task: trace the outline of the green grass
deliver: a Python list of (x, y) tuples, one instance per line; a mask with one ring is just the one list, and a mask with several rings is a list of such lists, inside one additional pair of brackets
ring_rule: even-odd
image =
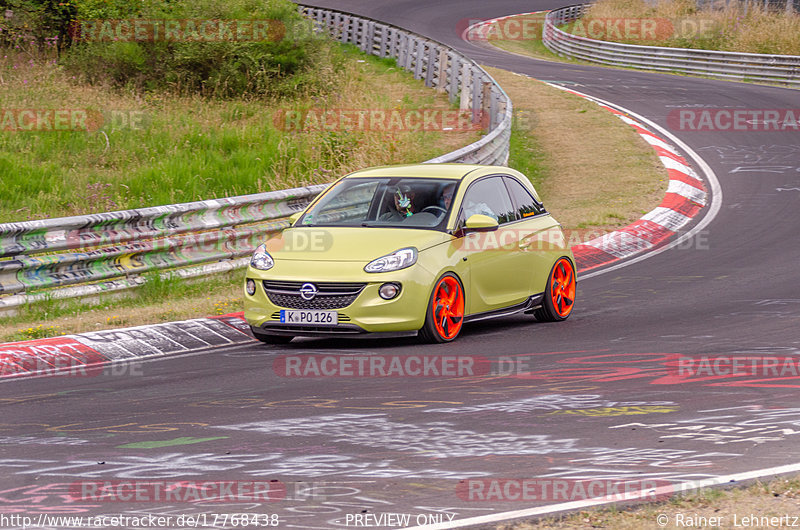
[[(650, 2), (642, 0), (599, 0), (584, 17), (585, 24), (592, 18), (605, 19), (640, 18), (658, 22), (659, 31), (645, 39), (636, 32), (629, 34), (612, 32), (601, 39), (641, 45), (716, 50), (777, 55), (800, 55), (800, 14), (787, 12), (782, 7), (778, 9), (768, 8), (756, 2), (747, 5), (735, 2), (699, 10), (694, 0), (677, 0)], [(565, 31), (571, 32), (575, 24), (570, 24)]]
[(588, 101), (524, 76), (488, 67), (487, 71), (497, 80), (511, 98), (514, 105), (510, 165), (528, 174), (547, 208), (566, 229), (595, 227), (612, 230), (639, 219), (641, 209), (655, 207), (662, 199), (667, 186), (666, 171), (649, 145), (640, 138), (634, 130), (607, 111)]
[(536, 39), (518, 40), (489, 40), (490, 44), (508, 52), (539, 58), (552, 61), (557, 61), (578, 64), (578, 61), (568, 57), (559, 56), (548, 49), (544, 44), (540, 37)]
[(509, 142), (509, 160), (508, 165), (521, 172), (526, 175), (537, 190), (541, 188), (546, 176), (546, 171), (544, 165), (546, 154), (538, 143), (531, 127), (523, 125), (515, 120), (512, 124), (512, 130)]
[[(676, 515), (722, 519), (722, 528), (732, 528), (734, 514), (738, 515), (740, 524), (743, 516), (771, 517), (785, 515), (792, 517), (800, 515), (800, 506), (797, 502), (800, 490), (800, 480), (796, 477), (753, 481), (748, 486), (707, 488), (676, 494), (661, 502), (606, 506), (529, 521), (500, 524), (496, 526), (497, 530), (533, 530), (610, 528), (622, 530), (638, 530), (644, 528), (659, 528), (656, 517), (667, 515), (667, 528), (673, 529), (691, 526), (676, 523)], [(750, 528), (765, 528), (757, 525)]]
[[(12, 54), (0, 59), (0, 100), (3, 108), (94, 109), (108, 114), (113, 110), (138, 113), (142, 120), (141, 128), (115, 127), (109, 122), (96, 132), (0, 132), (0, 223), (116, 210), (260, 192), (332, 180), (352, 170), (372, 165), (418, 162), (456, 149), (479, 139), (479, 132), (379, 132), (343, 130), (294, 133), (281, 130), (273, 124), (273, 111), (315, 107), (319, 109), (452, 109), (446, 95), (425, 87), (423, 82), (397, 67), (395, 60), (364, 55), (355, 46), (335, 44), (332, 48), (344, 59), (335, 84), (328, 93), (262, 101), (241, 98), (229, 100), (179, 96), (163, 92), (138, 93), (80, 83), (51, 62), (30, 62)], [(150, 282), (136, 289), (77, 300), (47, 299), (21, 307), (15, 315), (0, 315), (0, 341), (23, 340), (241, 311), (241, 271), (188, 281), (149, 275)]]
[[(197, 308), (206, 305), (204, 315), (225, 314), (241, 310), (240, 288), (243, 271), (234, 271), (206, 277), (187, 280), (176, 277), (163, 277), (154, 273), (145, 275), (147, 282), (141, 287), (112, 294), (106, 294), (94, 299), (48, 299), (22, 306), (15, 315), (0, 317), (0, 342), (11, 341), (20, 341), (57, 336), (78, 331), (69, 320), (87, 316), (96, 329), (127, 326), (197, 317)], [(55, 325), (30, 323), (59, 321)], [(94, 330), (85, 326), (79, 331)]]
[(177, 96), (161, 92), (141, 94), (76, 83), (52, 62), (31, 64), (16, 57), (0, 59), (0, 97), (4, 108), (31, 109), (89, 109), (109, 117), (113, 111), (141, 119), (141, 127), (119, 127), (106, 120), (99, 131), (0, 131), (0, 223), (108, 211), (256, 193), (329, 180), (360, 167), (388, 163), (415, 162), (436, 156), (478, 139), (473, 133), (400, 132), (387, 139), (385, 134), (348, 130), (293, 133), (280, 130), (273, 122), (273, 112), (297, 108), (450, 108), (447, 99), (400, 70), (393, 61), (364, 55), (354, 46), (332, 46), (344, 65), (332, 90), (322, 95), (300, 95), (296, 99), (265, 101), (243, 99), (225, 100)]
[(47, 326), (43, 324), (39, 324), (39, 325), (22, 329), (15, 333), (10, 338), (11, 341), (24, 341), (45, 338), (59, 336), (63, 334), (59, 326)]
[[(707, 10), (697, 10), (692, 0), (660, 1), (654, 4), (638, 0), (600, 0), (581, 21), (586, 25), (592, 17), (609, 20), (638, 18), (658, 21), (660, 34), (654, 39), (644, 40), (635, 32), (628, 38), (618, 38), (615, 32), (599, 39), (639, 45), (713, 50), (780, 55), (800, 55), (800, 14), (792, 14), (779, 10), (765, 10), (762, 6), (751, 3), (746, 13), (735, 3), (723, 9)], [(489, 43), (509, 52), (562, 62), (586, 64), (599, 64), (560, 56), (546, 49), (540, 35), (536, 38), (524, 39), (490, 39)], [(577, 23), (573, 22), (558, 27), (564, 32), (573, 33)], [(663, 33), (670, 27), (665, 20), (671, 21), (672, 34)], [(684, 71), (671, 73), (685, 75)]]
[[(606, 228), (621, 226), (659, 203), (666, 187), (664, 171), (649, 145), (639, 140), (635, 132), (612, 115), (584, 100), (549, 87), (537, 81), (505, 71), (487, 68), (513, 99), (515, 111), (511, 140), (510, 165), (529, 176), (550, 211), (569, 229), (586, 220), (597, 220)], [(202, 280), (156, 280), (143, 288), (122, 294), (103, 296), (100, 301), (48, 301), (46, 311), (37, 311), (33, 305), (14, 317), (0, 318), (0, 343), (43, 322), (58, 326), (62, 333), (75, 333), (195, 318), (241, 310), (243, 271), (238, 271)], [(440, 104), (449, 108), (449, 102), (404, 74), (401, 82), (387, 85), (373, 96), (383, 105), (392, 108), (413, 104), (425, 105)], [(242, 103), (226, 107), (227, 116), (234, 118), (246, 117), (250, 107)], [(376, 65), (385, 75), (394, 75), (397, 69), (389, 60)], [(383, 152), (399, 145), (396, 139), (384, 136), (380, 145)], [(452, 148), (463, 146), (473, 138), (454, 137)], [(353, 86), (345, 87), (348, 94), (355, 94), (361, 85), (353, 80)], [(334, 177), (324, 167), (318, 177), (322, 179)], [(355, 108), (358, 102), (335, 103), (345, 108)], [(592, 186), (586, 186), (586, 175), (590, 175)]]

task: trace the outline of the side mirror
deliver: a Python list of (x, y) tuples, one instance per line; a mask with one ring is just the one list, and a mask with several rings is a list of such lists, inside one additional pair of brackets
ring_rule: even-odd
[(303, 213), (302, 211), (300, 212), (296, 212), (290, 216), (289, 216), (288, 220), (290, 224), (290, 226), (293, 226), (302, 215)]
[(497, 230), (499, 226), (499, 224), (497, 220), (489, 216), (481, 214), (474, 214), (467, 219), (464, 228), (466, 232), (487, 232)]

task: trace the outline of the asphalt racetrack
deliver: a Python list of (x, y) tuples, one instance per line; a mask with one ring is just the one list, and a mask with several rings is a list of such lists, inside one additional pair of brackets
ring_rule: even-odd
[[(480, 62), (560, 84), (623, 107), (650, 121), (692, 150), (684, 153), (710, 189), (713, 201), (693, 222), (697, 232), (681, 244), (623, 266), (589, 273), (580, 278), (577, 309), (566, 323), (543, 324), (523, 315), (466, 326), (456, 343), (425, 347), (410, 339), (348, 341), (307, 339), (276, 347), (251, 344), (138, 364), (96, 377), (47, 377), (0, 383), (0, 514), (160, 515), (205, 517), (198, 527), (237, 528), (219, 514), (277, 514), (281, 528), (396, 527), (473, 518), (585, 499), (574, 485), (590, 478), (598, 488), (625, 482), (647, 489), (764, 470), (800, 470), (800, 286), (798, 268), (800, 261), (800, 133), (780, 131), (691, 131), (672, 128), (666, 117), (676, 109), (794, 109), (800, 101), (797, 90), (695, 78), (545, 62), (511, 55), (460, 40), (459, 21), (560, 7), (556, 2), (452, 0), (359, 1), (325, 1), (317, 5), (365, 15), (415, 31), (462, 50)], [(285, 360), (314, 353), (319, 355), (442, 356), (487, 360), (493, 371), (472, 377), (286, 377)], [(271, 492), (249, 502), (231, 498), (211, 500), (184, 495), (154, 498), (180, 480), (188, 488), (233, 482), (250, 487), (271, 483)], [(120, 482), (150, 484), (140, 500), (122, 499)], [(535, 498), (517, 499), (522, 479), (539, 486)], [(86, 486), (106, 482), (105, 491)]]

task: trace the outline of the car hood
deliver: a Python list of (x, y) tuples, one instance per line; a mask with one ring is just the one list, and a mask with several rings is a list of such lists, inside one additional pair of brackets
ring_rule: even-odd
[(332, 261), (368, 262), (405, 247), (415, 247), (420, 251), (442, 243), (450, 242), (454, 238), (446, 233), (434, 230), (366, 227), (298, 227), (286, 229), (265, 242), (269, 253), (277, 260)]

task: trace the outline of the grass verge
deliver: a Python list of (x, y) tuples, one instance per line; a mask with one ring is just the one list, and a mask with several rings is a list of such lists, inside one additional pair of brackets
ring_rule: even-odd
[[(793, 55), (800, 55), (800, 14), (783, 10), (768, 9), (756, 2), (726, 2), (720, 9), (710, 8), (699, 9), (695, 0), (660, 0), (654, 3), (643, 0), (599, 0), (582, 19), (566, 28), (567, 32), (598, 39), (640, 45), (716, 50), (749, 53)], [(631, 21), (629, 28), (620, 30), (610, 25), (609, 21)], [(639, 21), (644, 22), (650, 30), (645, 30)], [(595, 31), (586, 32), (594, 27)]]
[[(536, 521), (497, 525), (497, 530), (538, 530), (608, 528), (621, 530), (699, 528), (774, 528), (798, 526), (798, 522), (792, 525), (792, 518), (800, 516), (800, 478), (794, 477), (755, 482), (747, 486), (727, 489), (705, 489), (674, 497), (668, 501), (626, 508), (614, 506), (590, 511), (582, 511)], [(782, 523), (769, 518), (790, 517)]]
[(515, 126), (512, 132), (510, 165), (530, 175), (548, 210), (568, 229), (612, 229), (627, 225), (655, 207), (662, 199), (668, 183), (668, 175), (652, 148), (631, 128), (612, 114), (589, 101), (553, 88), (541, 82), (522, 75), (494, 68), (486, 68), (510, 96), (514, 104)]
[(226, 314), (242, 310), (242, 271), (234, 271), (195, 280), (163, 279), (154, 273), (142, 287), (109, 295), (85, 299), (49, 300), (21, 307), (17, 315), (0, 318), (0, 342), (22, 341), (68, 334), (127, 327)]
[(402, 130), (381, 132), (355, 129), (344, 125), (330, 128), (314, 127), (298, 132), (286, 128), (277, 117), (287, 110), (330, 109), (451, 109), (447, 96), (430, 89), (396, 66), (394, 61), (363, 55), (355, 46), (333, 47), (330, 68), (339, 63), (335, 86), (323, 96), (299, 96), (294, 100), (216, 99), (173, 95), (165, 92), (140, 93), (77, 83), (53, 62), (37, 62), (9, 52), (5, 58), (0, 55), (0, 98), (4, 119), (9, 116), (7, 109), (88, 109), (102, 119), (102, 127), (93, 131), (13, 131), (0, 126), (0, 223), (101, 212), (241, 195), (328, 181), (340, 175), (365, 166), (425, 160), (477, 140), (480, 135), (474, 131), (445, 132)]
[(473, 37), (478, 43), (483, 42), (508, 52), (545, 60), (579, 64), (580, 61), (567, 57), (563, 57), (553, 53), (544, 44), (542, 38), (542, 29), (544, 25), (546, 11), (534, 12), (534, 13), (511, 16), (505, 19), (491, 23), (485, 30), (485, 34), (481, 35), (476, 32)]
[[(800, 13), (767, 9), (756, 3), (731, 2), (722, 9), (698, 8), (694, 0), (676, 0), (649, 2), (642, 0), (599, 0), (578, 20), (560, 27), (565, 32), (582, 37), (637, 45), (699, 49), (779, 55), (800, 55)], [(555, 56), (541, 43), (545, 12), (514, 16), (491, 25), (486, 35), (490, 43), (507, 51), (551, 59)]]
[[(561, 28), (568, 32), (573, 31), (582, 36), (641, 45), (704, 49), (715, 49), (739, 52), (749, 50), (753, 53), (774, 53), (800, 55), (800, 15), (787, 15), (783, 18), (773, 12), (765, 11), (759, 22), (753, 22), (754, 27), (760, 27), (761, 36), (765, 38), (771, 31), (780, 36), (760, 44), (756, 43), (757, 39), (749, 29), (747, 34), (734, 34), (745, 30), (737, 27), (743, 19), (755, 16), (759, 9), (751, 6), (753, 10), (746, 16), (727, 10), (713, 13), (707, 19), (704, 12), (672, 20), (663, 16), (653, 15), (646, 17), (620, 12), (613, 16), (613, 11), (592, 11), (594, 19), (601, 19), (600, 28), (613, 27), (613, 20), (633, 20), (633, 27), (640, 28), (643, 20), (655, 26), (658, 38), (647, 40), (637, 37), (643, 31), (638, 28), (631, 39), (613, 38), (619, 34), (614, 30), (611, 35), (590, 33), (595, 26), (589, 27), (590, 19), (584, 17), (578, 30), (574, 22)], [(588, 65), (605, 68), (641, 71), (650, 71), (655, 73), (715, 79), (720, 78), (712, 76), (610, 65), (558, 55), (549, 50), (542, 41), (541, 30), (544, 23), (544, 13), (520, 15), (493, 24), (487, 43), (507, 52), (553, 62)], [(778, 82), (756, 81), (745, 78), (741, 81), (769, 85), (786, 86)], [(526, 25), (537, 29), (514, 33), (519, 28)], [(671, 38), (663, 37), (665, 27)], [(733, 24), (733, 29), (724, 26)], [(765, 50), (781, 50), (775, 52)], [(599, 8), (600, 2), (594, 7)]]

